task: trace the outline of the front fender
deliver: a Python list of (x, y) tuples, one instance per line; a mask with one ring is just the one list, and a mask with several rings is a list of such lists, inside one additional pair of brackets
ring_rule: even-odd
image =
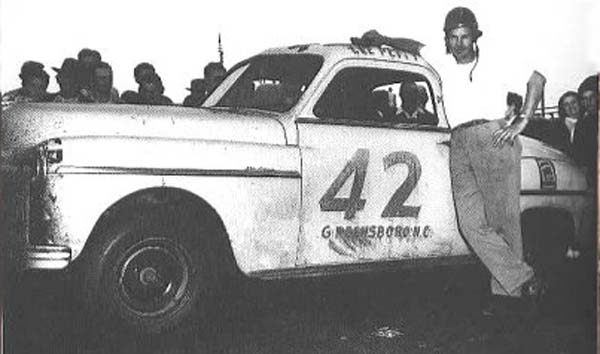
[(196, 195), (212, 206), (221, 218), (227, 231), (238, 266), (244, 272), (294, 267), (299, 230), (300, 194), (300, 158), (297, 148), (290, 146), (262, 144), (158, 139), (104, 138), (62, 138), (60, 145), (62, 160), (49, 166), (44, 179), (53, 222), (51, 239), (53, 243), (70, 247), (73, 261), (80, 255), (96, 223), (111, 206), (135, 192), (149, 188), (177, 188)]

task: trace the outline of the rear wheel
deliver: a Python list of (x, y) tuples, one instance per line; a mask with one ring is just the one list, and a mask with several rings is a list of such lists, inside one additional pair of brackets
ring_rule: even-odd
[(83, 255), (82, 274), (82, 282), (86, 312), (93, 314), (95, 318), (106, 320), (115, 320), (145, 333), (157, 333), (176, 326), (193, 315), (201, 317), (205, 309), (209, 307), (216, 283), (216, 275), (213, 271), (208, 240), (211, 236), (209, 230), (204, 229), (197, 223), (172, 211), (163, 210), (159, 212), (150, 213), (127, 220), (105, 230), (95, 237), (87, 253)]

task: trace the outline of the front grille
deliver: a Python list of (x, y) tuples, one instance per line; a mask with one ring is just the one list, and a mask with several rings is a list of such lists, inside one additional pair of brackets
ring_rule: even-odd
[(34, 176), (30, 181), (29, 206), (29, 243), (32, 245), (48, 244), (52, 243), (51, 240), (50, 228), (52, 220), (52, 213), (48, 210), (49, 202), (48, 204), (46, 177), (44, 176)]

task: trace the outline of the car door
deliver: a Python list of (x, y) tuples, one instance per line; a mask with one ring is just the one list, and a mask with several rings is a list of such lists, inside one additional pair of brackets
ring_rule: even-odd
[[(403, 106), (399, 92), (405, 84), (421, 86), (429, 98), (433, 96), (434, 83), (425, 67), (404, 65), (399, 69), (399, 63), (348, 60), (338, 64), (330, 73), (323, 88), (315, 94), (314, 103), (297, 121), (298, 136), (302, 159), (302, 227), (299, 242), (298, 266), (313, 266), (452, 256), (467, 253), (467, 248), (458, 233), (450, 183), (449, 166), (449, 130), (444, 122), (426, 123), (398, 119)], [(433, 100), (429, 100), (424, 108), (436, 117), (438, 108)]]

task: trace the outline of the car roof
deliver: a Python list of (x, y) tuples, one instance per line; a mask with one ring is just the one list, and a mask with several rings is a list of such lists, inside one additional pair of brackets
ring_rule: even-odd
[(310, 44), (302, 44), (268, 49), (259, 54), (262, 55), (279, 55), (310, 54), (322, 56), (325, 60), (334, 62), (345, 59), (369, 59), (399, 62), (413, 64), (418, 64), (431, 67), (418, 53), (412, 53), (408, 51), (385, 46), (378, 47), (372, 46), (361, 46), (349, 43), (336, 43), (324, 44), (312, 43)]

